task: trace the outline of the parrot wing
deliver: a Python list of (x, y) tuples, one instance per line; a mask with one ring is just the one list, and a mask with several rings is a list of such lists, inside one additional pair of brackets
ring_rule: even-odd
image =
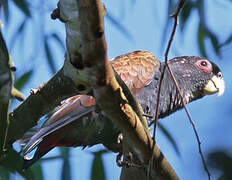
[[(25, 156), (24, 157), (34, 149), (38, 147), (33, 159), (28, 160), (27, 161), (25, 157), (24, 168), (27, 168), (36, 161), (53, 148), (57, 146), (74, 146), (76, 142), (72, 142), (64, 140), (66, 136), (70, 133), (65, 127), (74, 121), (82, 118), (95, 111), (96, 107), (96, 102), (94, 97), (85, 95), (77, 95), (63, 101), (61, 105), (56, 108), (55, 111), (49, 118), (41, 129), (31, 137), (24, 147), (23, 150)], [(134, 94), (136, 94), (145, 86), (151, 81), (155, 72), (159, 69), (160, 63), (157, 59), (152, 53), (144, 51), (136, 51), (115, 58), (110, 61), (114, 70), (119, 74), (121, 78)]]
[(91, 96), (83, 95), (78, 95), (67, 99), (63, 102), (61, 106), (59, 106), (55, 112), (49, 119), (48, 124), (43, 127), (36, 133), (32, 136), (27, 144), (23, 147), (24, 154), (28, 154), (29, 153), (41, 142), (42, 142), (45, 137), (51, 134), (61, 128), (80, 118), (85, 116), (95, 110), (96, 106), (95, 105), (95, 100), (96, 99)]

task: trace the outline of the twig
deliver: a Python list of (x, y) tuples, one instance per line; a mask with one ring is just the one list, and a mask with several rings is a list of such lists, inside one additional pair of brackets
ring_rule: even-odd
[[(174, 37), (178, 23), (178, 16), (184, 4), (185, 0), (180, 0), (178, 7), (175, 13), (170, 16), (171, 18), (175, 18), (173, 29), (169, 40), (168, 45), (165, 52), (165, 64), (163, 72), (161, 76), (161, 79), (159, 85), (157, 101), (156, 108), (155, 121), (153, 135), (154, 141), (155, 139), (156, 131), (158, 119), (158, 115), (160, 100), (160, 95), (163, 81), (165, 70), (166, 72), (166, 67), (169, 67), (168, 61), (168, 54)], [(171, 75), (174, 80), (175, 78), (175, 77)], [(169, 69), (171, 68), (167, 68)], [(180, 94), (180, 91), (179, 92)]]
[(210, 173), (206, 164), (204, 156), (201, 149), (201, 143), (196, 127), (194, 122), (184, 101), (184, 99), (182, 95), (179, 87), (175, 77), (169, 65), (170, 64), (166, 64), (169, 71), (176, 87), (178, 91), (179, 95), (180, 94), (182, 102), (183, 105), (187, 115), (190, 123), (191, 123), (192, 126), (198, 143), (198, 147), (199, 151), (203, 164), (205, 170), (208, 176), (208, 178), (209, 180), (211, 179), (210, 177)]
[(163, 79), (166, 68), (167, 67), (170, 73), (176, 87), (181, 98), (181, 100), (187, 115), (190, 123), (191, 123), (192, 126), (198, 143), (198, 147), (199, 151), (203, 164), (205, 170), (208, 176), (208, 179), (210, 180), (210, 173), (207, 167), (204, 156), (201, 149), (201, 142), (194, 122), (186, 106), (186, 104), (182, 95), (177, 81), (169, 65), (168, 56), (169, 51), (175, 34), (178, 23), (178, 16), (185, 2), (185, 0), (180, 0), (178, 7), (175, 13), (170, 16), (170, 17), (175, 19), (173, 29), (169, 40), (168, 45), (165, 52), (165, 63), (164, 70), (162, 74), (159, 86), (158, 93), (157, 103), (156, 108), (156, 112), (154, 128), (153, 137), (155, 142), (156, 129), (158, 120), (158, 113), (160, 101), (160, 94), (162, 86)]

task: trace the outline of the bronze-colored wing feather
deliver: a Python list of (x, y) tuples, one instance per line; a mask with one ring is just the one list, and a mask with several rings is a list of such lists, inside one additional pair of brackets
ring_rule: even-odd
[(82, 106), (83, 107), (87, 108), (93, 106), (95, 106), (96, 102), (95, 98), (91, 96), (85, 95), (78, 95), (71, 97), (63, 101), (61, 105), (56, 108), (55, 111), (49, 119), (49, 121), (48, 121), (44, 124), (45, 126), (53, 123), (57, 121), (67, 115), (68, 115)]
[(134, 94), (136, 94), (145, 86), (150, 82), (155, 72), (159, 69), (160, 63), (156, 57), (151, 53), (146, 51), (136, 51), (131, 53), (130, 53), (116, 57), (116, 58), (112, 59), (111, 63), (115, 71), (119, 74), (121, 78)]

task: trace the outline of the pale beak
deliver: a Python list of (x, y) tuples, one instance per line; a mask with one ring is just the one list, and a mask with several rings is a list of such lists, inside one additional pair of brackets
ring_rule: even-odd
[(218, 97), (222, 95), (224, 93), (225, 87), (225, 83), (222, 77), (217, 77), (215, 74), (209, 81), (204, 88), (204, 90), (203, 88), (205, 94), (210, 95), (208, 94), (213, 94), (218, 93), (217, 97), (218, 95)]

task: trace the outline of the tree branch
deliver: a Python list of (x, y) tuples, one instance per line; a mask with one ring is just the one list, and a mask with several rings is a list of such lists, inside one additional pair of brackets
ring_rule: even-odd
[[(38, 88), (31, 91), (32, 93), (29, 97), (10, 114), (10, 124), (8, 137), (7, 142), (7, 147), (9, 148), (13, 142), (22, 137), (24, 133), (34, 126), (37, 125), (37, 121), (44, 115), (59, 105), (62, 100), (74, 95), (79, 94), (88, 94), (92, 91), (87, 77), (86, 72), (83, 68), (82, 62), (82, 58), (80, 52), (80, 36), (79, 23), (75, 20), (79, 18), (78, 17), (77, 4), (75, 0), (61, 0), (58, 4), (59, 11), (61, 18), (65, 23), (66, 29), (66, 35), (67, 49), (65, 58), (65, 62), (62, 68), (55, 74), (53, 78), (46, 83), (42, 85)], [(13, 92), (14, 93), (10, 95), (15, 95), (21, 99), (23, 98), (21, 94)], [(93, 141), (90, 139), (90, 145)], [(89, 145), (88, 143), (85, 145)]]
[(103, 8), (101, 2), (96, 0), (78, 0), (78, 6), (80, 17), (80, 23), (82, 43), (82, 54), (84, 66), (87, 68), (90, 76), (91, 84), (94, 89), (94, 94), (97, 100), (97, 102), (103, 111), (105, 115), (109, 117), (119, 126), (122, 131), (124, 136), (128, 138), (128, 143), (134, 154), (141, 163), (146, 166), (149, 162), (151, 156), (154, 158), (152, 172), (152, 177), (157, 177), (167, 179), (179, 179), (166, 159), (160, 151), (157, 145), (152, 153), (152, 148), (154, 142), (147, 128), (144, 127), (138, 116), (134, 111), (128, 100), (123, 92), (122, 87), (120, 86), (115, 78), (113, 70), (109, 63), (107, 55), (107, 49), (104, 31), (104, 21), (102, 13)]
[(1, 29), (0, 31), (0, 125), (1, 123), (0, 130), (0, 154), (5, 151), (5, 147), (6, 137), (8, 132), (9, 120), (9, 110), (10, 102), (13, 80), (13, 73), (11, 72), (10, 65), (10, 60), (7, 48), (1, 32)]
[(61, 103), (59, 102), (69, 97), (78, 94), (86, 94), (90, 93), (91, 89), (87, 78), (86, 71), (78, 64), (82, 64), (82, 58), (80, 52), (80, 41), (79, 24), (75, 22), (77, 17), (78, 19), (77, 5), (75, 0), (62, 0), (58, 3), (60, 15), (64, 21), (66, 26), (66, 33), (67, 49), (65, 58), (65, 62), (61, 70), (56, 73), (53, 78), (35, 90), (32, 90), (32, 94), (20, 105), (10, 114), (10, 122), (9, 133), (7, 143), (9, 148), (13, 142), (22, 137), (24, 133), (34, 126), (37, 125), (37, 121), (44, 115), (53, 109)]

